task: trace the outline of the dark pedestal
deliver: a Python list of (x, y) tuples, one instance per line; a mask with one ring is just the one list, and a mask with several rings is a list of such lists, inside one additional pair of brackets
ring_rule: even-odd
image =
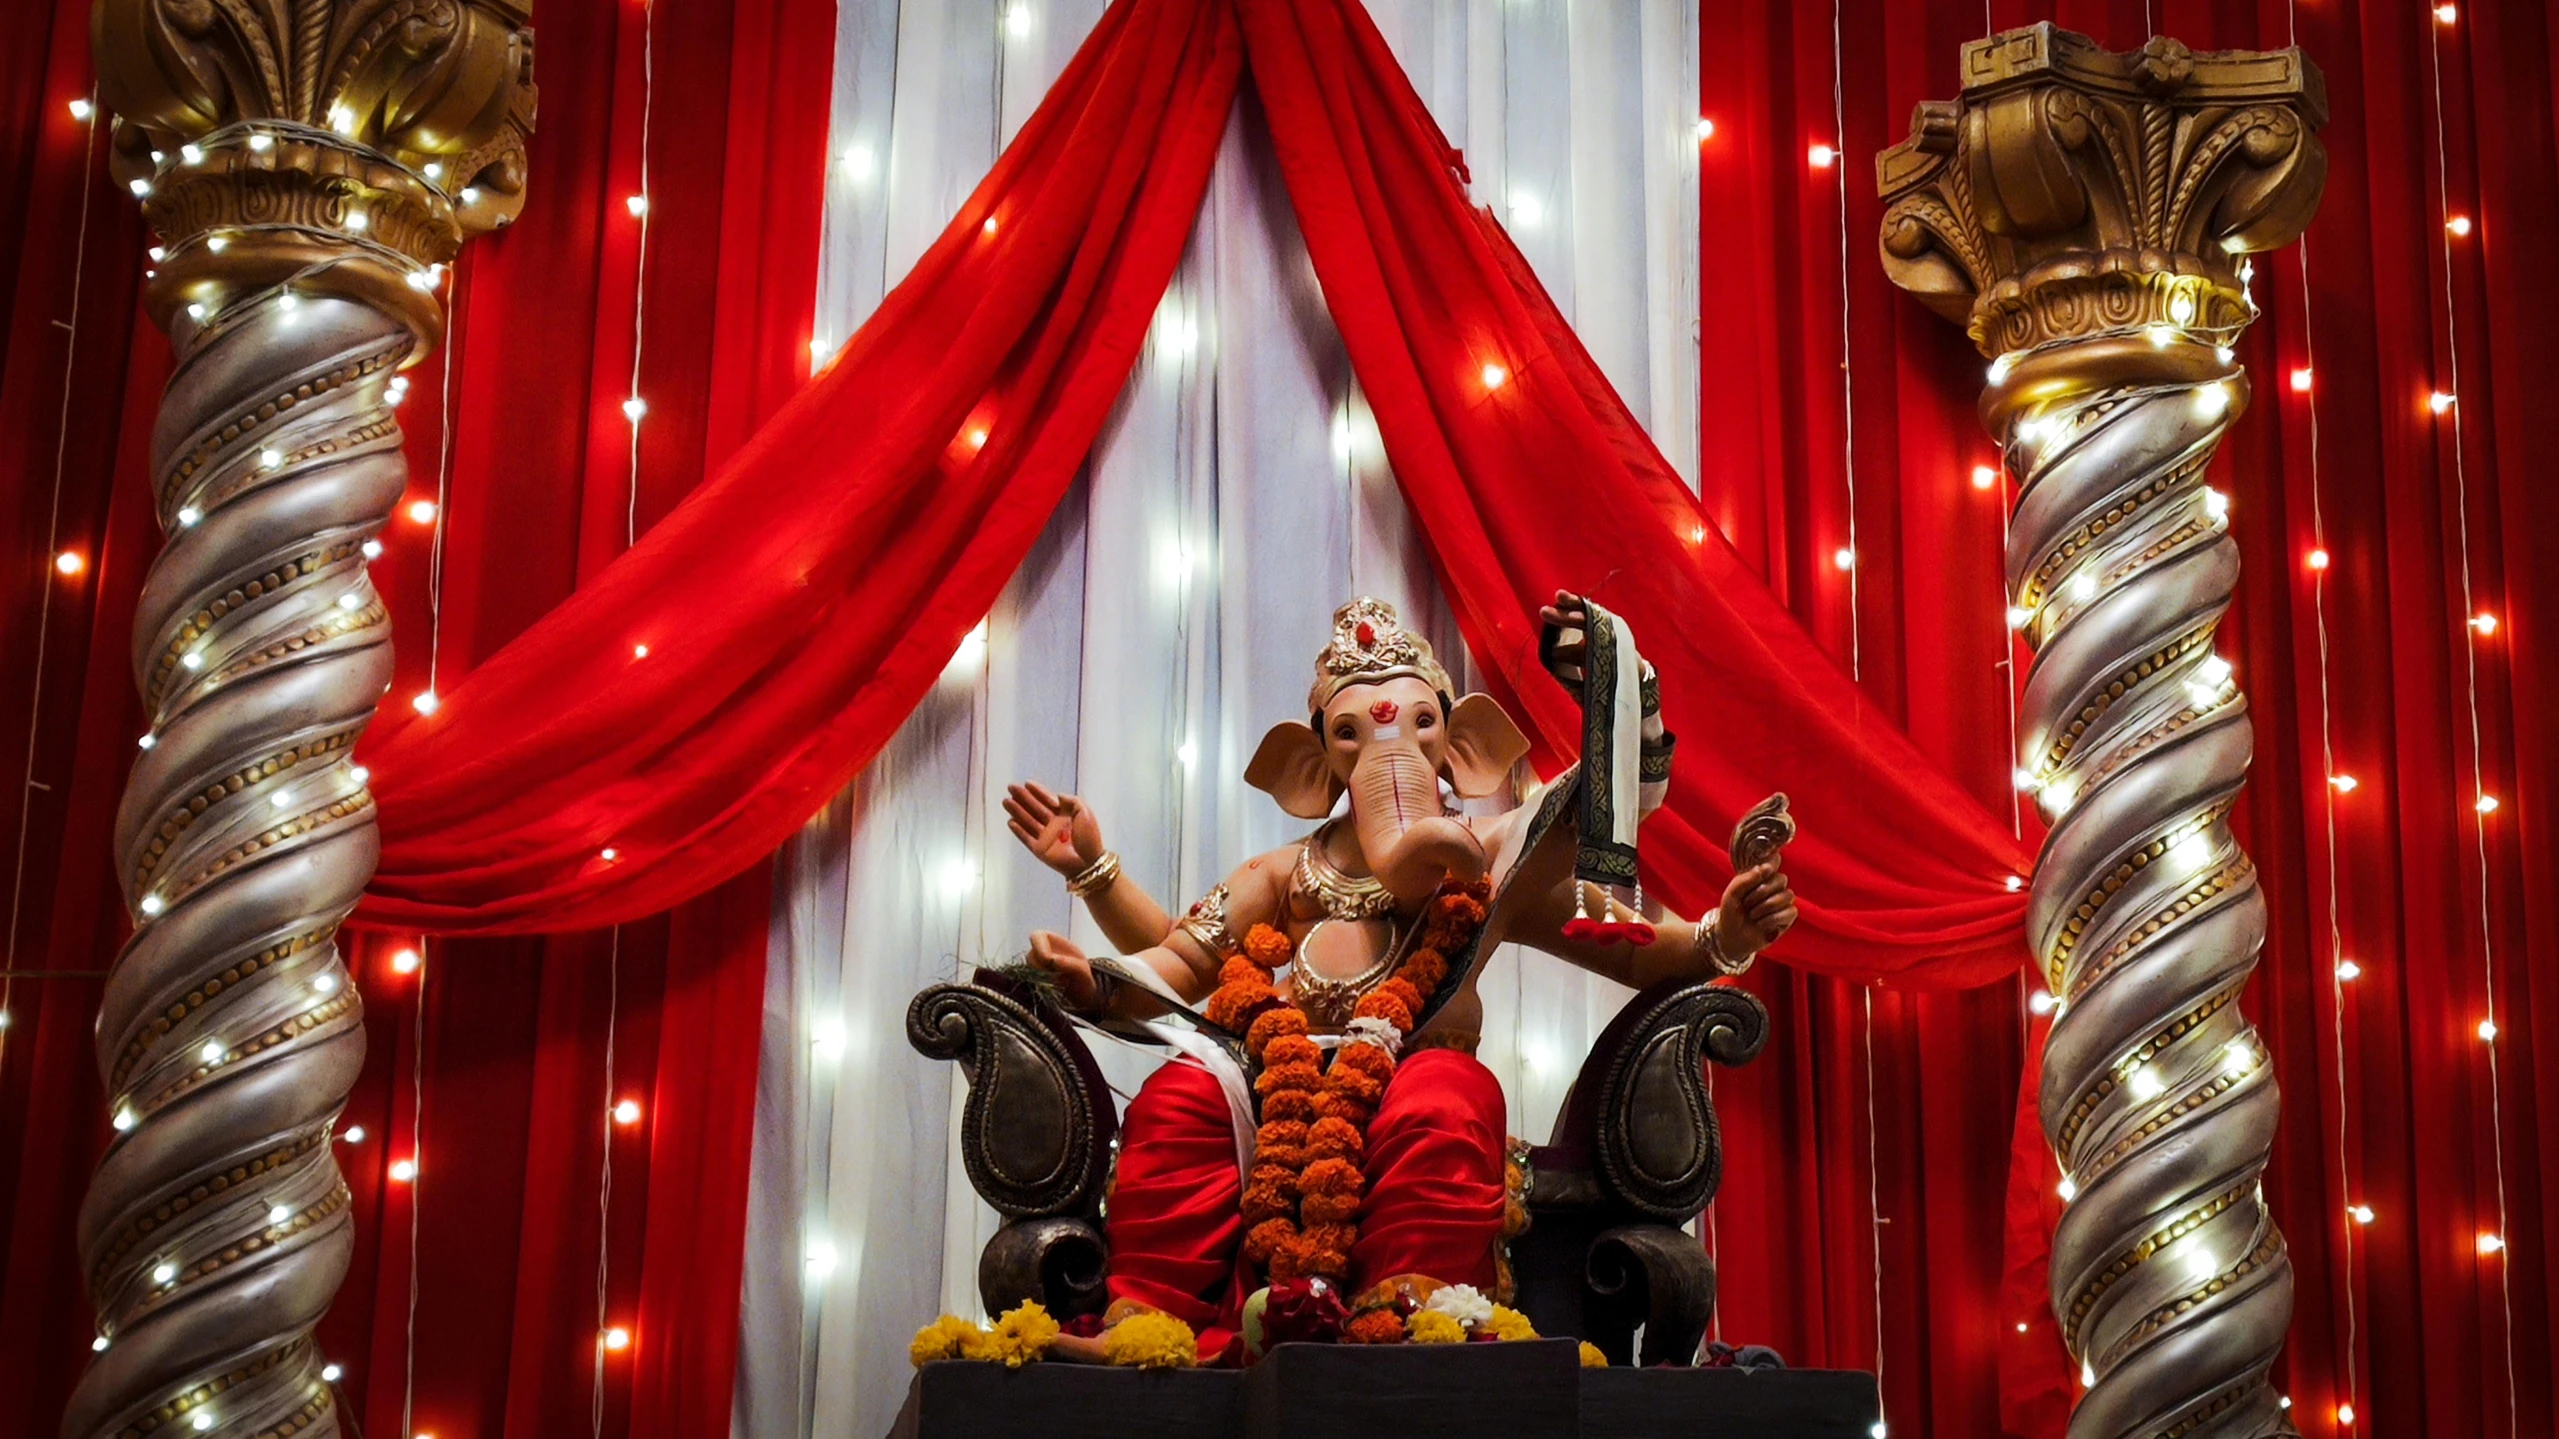
[(1232, 1439), (1238, 1427), (1243, 1374), (1229, 1370), (1144, 1371), (1060, 1363), (1037, 1363), (1013, 1371), (991, 1364), (957, 1361), (928, 1364), (917, 1372), (890, 1439)]
[(1880, 1408), (1876, 1377), (1866, 1372), (1813, 1370), (1745, 1371), (1737, 1369), (1612, 1369), (1583, 1371), (1580, 1388), (1580, 1420), (1583, 1439), (1870, 1439)]
[(917, 1373), (890, 1439), (1414, 1439), (1869, 1439), (1879, 1406), (1873, 1375), (1842, 1371), (1580, 1370), (1572, 1340), (1502, 1344), (1380, 1347), (1283, 1345), (1249, 1371), (1137, 1371), (1046, 1362), (1014, 1370), (960, 1361), (929, 1365)]
[(1568, 1339), (1489, 1344), (1368, 1346), (1301, 1344), (1280, 1345), (1245, 1374), (1242, 1439), (1517, 1439), (1578, 1439), (1578, 1344)]

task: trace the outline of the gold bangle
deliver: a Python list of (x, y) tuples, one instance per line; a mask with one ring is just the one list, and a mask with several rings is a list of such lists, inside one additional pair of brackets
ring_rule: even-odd
[(1710, 916), (1697, 922), (1693, 947), (1704, 959), (1715, 974), (1722, 977), (1738, 977), (1750, 969), (1756, 955), (1746, 956), (1738, 962), (1731, 960), (1725, 952), (1720, 940), (1718, 916)]
[(1079, 898), (1088, 898), (1108, 888), (1119, 876), (1121, 869), (1121, 857), (1114, 851), (1105, 851), (1101, 856), (1067, 880), (1066, 886), (1070, 894)]

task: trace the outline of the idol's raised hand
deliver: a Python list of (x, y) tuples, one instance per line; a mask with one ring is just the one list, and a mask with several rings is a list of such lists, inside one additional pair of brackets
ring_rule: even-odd
[(1716, 920), (1716, 936), (1724, 954), (1736, 961), (1754, 955), (1776, 941), (1797, 921), (1798, 910), (1790, 882), (1774, 858), (1736, 875), (1727, 887)]
[(1590, 621), (1585, 601), (1568, 591), (1557, 590), (1552, 603), (1541, 608), (1540, 662), (1556, 679), (1577, 695), (1584, 680), (1584, 665), (1587, 652), (1587, 631)]
[(1071, 877), (1086, 869), (1105, 853), (1098, 820), (1076, 795), (1055, 793), (1035, 782), (1010, 784), (1003, 804), (1010, 832), (1036, 859), (1060, 875)]

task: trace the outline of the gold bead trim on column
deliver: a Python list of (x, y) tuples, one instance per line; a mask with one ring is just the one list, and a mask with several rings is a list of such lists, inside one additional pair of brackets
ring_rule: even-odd
[(2088, 892), (2065, 924), (2046, 963), (2047, 976), (2057, 977), (2055, 992), (2059, 992), (2058, 978), (2067, 974), (2068, 960), (2082, 934), (2113, 897), (2142, 870), (2182, 840), (2207, 829), (2227, 816), (2235, 804), (2235, 799), (2224, 799), (2184, 822), (2172, 827), (2124, 859), (2098, 886)]
[[(280, 1244), (264, 1229), (244, 1235), (217, 1252), (189, 1262), (169, 1283), (152, 1285), (144, 1299), (125, 1314), (129, 1326), (175, 1300), (189, 1286), (211, 1277), (251, 1256)], [(288, 1228), (288, 1236), (335, 1216), (351, 1203), (350, 1190), (341, 1182), (332, 1192), (302, 1211), (310, 1217), (310, 1224)]]
[(2168, 1322), (2214, 1295), (2222, 1292), (2270, 1262), (2283, 1248), (2279, 1234), (2269, 1232), (2249, 1253), (2234, 1264), (2171, 1301), (2156, 1308), (2098, 1358), (2102, 1366), (2109, 1367)]
[(195, 1064), (143, 1100), (145, 1110), (160, 1108), (198, 1087), (213, 1074), (246, 1061), (265, 1050), (290, 1041), (360, 1012), (360, 1000), (352, 987), (342, 987), (321, 1002), (288, 1017), (226, 1051), (222, 1060)]
[(2217, 896), (2235, 891), (2255, 874), (2253, 861), (2240, 852), (2211, 875), (2192, 886), (2117, 941), (2095, 962), (2084, 965), (2064, 1001), (2073, 1003), (2138, 950), (2143, 943)]
[(303, 1360), (313, 1349), (307, 1337), (274, 1349), (227, 1373), (187, 1389), (147, 1413), (117, 1433), (119, 1439), (139, 1439), (163, 1430), (175, 1430), (188, 1415), (213, 1401), (229, 1389), (274, 1368)]
[(250, 956), (207, 980), (152, 1019), (151, 1023), (128, 1041), (111, 1070), (108, 1090), (120, 1091), (144, 1055), (187, 1017), (232, 984), (240, 983), (268, 966), (330, 940), (338, 927), (332, 925), (302, 933)]
[(92, 1290), (103, 1289), (113, 1268), (162, 1226), (185, 1215), (195, 1204), (212, 1199), (267, 1172), (306, 1157), (331, 1141), (334, 1130), (321, 1128), (198, 1183), (188, 1191), (165, 1200), (147, 1213), (137, 1216), (107, 1242), (91, 1269), (90, 1279)]
[(387, 609), (378, 596), (353, 611), (338, 610), (322, 621), (255, 651), (239, 655), (209, 673), (208, 680), (217, 683), (236, 679), (318, 644), (386, 624), (388, 620)]
[(2239, 1405), (2257, 1386), (2253, 1384), (2239, 1384), (2224, 1389), (2208, 1401), (2190, 1412), (2187, 1417), (2157, 1435), (2155, 1439), (2181, 1439)]
[[(2019, 590), (2019, 604), (2029, 608), (2040, 608), (2058, 577), (2077, 556), (2092, 546), (2116, 526), (2134, 517), (2154, 500), (2184, 490), (2208, 469), (2209, 453), (2185, 460), (2174, 468), (2159, 475), (2082, 526), (2065, 535)], [(2118, 567), (2118, 572), (2130, 570), (2129, 563)]]
[(163, 904), (172, 905), (235, 866), (283, 842), (319, 830), (370, 808), (374, 801), (368, 789), (362, 789), (272, 826), (217, 857), (210, 865), (163, 890)]
[(348, 749), (361, 729), (351, 727), (319, 736), (250, 764), (214, 782), (170, 811), (137, 858), (129, 882), (136, 888), (147, 887), (171, 846), (211, 806), (269, 778)]
[[(343, 537), (328, 544), (287, 559), (210, 600), (183, 623), (155, 659), (146, 702), (156, 710), (172, 679), (182, 672), (183, 656), (223, 618), (259, 600), (275, 598), (302, 580), (362, 555), (363, 537)], [(203, 677), (195, 672), (185, 672), (190, 679)]]
[(2126, 1083), (2126, 1076), (2155, 1058), (2171, 1044), (2194, 1031), (2236, 999), (2237, 989), (2215, 990), (2102, 1073), (2076, 1103), (2058, 1128), (2059, 1147), (2066, 1151), (2074, 1147), (2082, 1127), (2100, 1105)]
[(291, 390), (262, 402), (256, 410), (231, 420), (217, 433), (202, 439), (172, 465), (159, 487), (163, 514), (173, 514), (181, 487), (233, 445), (300, 404), (306, 403), (378, 373), (404, 356), (411, 347), (405, 340), (392, 339), (324, 374), (301, 383)]
[(2121, 1252), (2100, 1271), (2090, 1276), (2074, 1295), (2063, 1321), (2065, 1345), (2076, 1354), (2080, 1331), (2089, 1313), (2111, 1286), (2168, 1245), (2200, 1228), (2205, 1222), (2230, 1209), (2254, 1189), (2254, 1180), (2222, 1192)]
[(2101, 762), (2084, 776), (2083, 787), (2092, 787), (2101, 780), (2112, 775), (2194, 722), (2212, 714), (2217, 714), (2234, 705), (2245, 706), (2245, 697), (2232, 685), (2226, 684), (2209, 705), (2191, 699), (2151, 728), (2130, 741), (2110, 749)]
[(2123, 1136), (2105, 1150), (2087, 1161), (2085, 1167), (2092, 1176), (2101, 1174), (2170, 1126), (2175, 1120), (2201, 1109), (2236, 1087), (2246, 1076), (2232, 1074), (2225, 1069), (2215, 1069), (2200, 1084)]
[(2058, 769), (2072, 753), (2081, 737), (2115, 704), (2138, 685), (2199, 648), (2208, 647), (2212, 636), (2211, 622), (2178, 638), (2122, 671), (2087, 702), (2066, 724), (2054, 733), (2042, 759), (2046, 773)]

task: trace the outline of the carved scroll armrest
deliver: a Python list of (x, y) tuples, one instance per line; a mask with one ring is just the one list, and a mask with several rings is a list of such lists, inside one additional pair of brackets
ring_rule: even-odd
[(1106, 1174), (1106, 1157), (1117, 1119), (1097, 1063), (1074, 1031), (1012, 981), (980, 969), (971, 983), (935, 985), (919, 993), (909, 1007), (906, 1033), (914, 1047), (928, 1056), (959, 1061), (969, 1073), (960, 1140), (963, 1161), (973, 1186), (988, 1204), (1009, 1217), (1096, 1214)]
[(1667, 980), (1637, 995), (1601, 1034), (1569, 1094), (1551, 1142), (1534, 1155), (1542, 1185), (1549, 1170), (1591, 1176), (1581, 1187), (1607, 1206), (1675, 1225), (1687, 1222), (1711, 1200), (1721, 1179), (1720, 1129), (1705, 1087), (1703, 1064), (1709, 1060), (1731, 1067), (1755, 1059), (1768, 1039), (1769, 1015), (1757, 998), (1731, 985)]

